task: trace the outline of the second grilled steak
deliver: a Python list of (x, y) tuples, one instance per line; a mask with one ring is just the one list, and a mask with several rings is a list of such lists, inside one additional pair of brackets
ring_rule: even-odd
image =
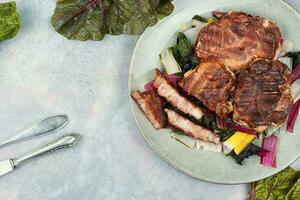
[(291, 95), (289, 78), (291, 74), (290, 68), (278, 61), (271, 61), (260, 59), (251, 64), (248, 70), (242, 72), (238, 75), (237, 82), (237, 87), (234, 96), (234, 108), (233, 119), (240, 124), (244, 125), (260, 132), (267, 128), (270, 124), (279, 125), (285, 122), (293, 102)]
[(232, 103), (229, 100), (229, 96), (231, 91), (233, 91), (235, 82), (235, 75), (224, 65), (218, 62), (210, 62), (203, 62), (195, 69), (187, 74), (178, 84), (190, 95), (195, 97), (201, 101), (204, 105), (212, 111), (216, 112), (219, 116), (225, 118), (229, 113), (233, 111)]

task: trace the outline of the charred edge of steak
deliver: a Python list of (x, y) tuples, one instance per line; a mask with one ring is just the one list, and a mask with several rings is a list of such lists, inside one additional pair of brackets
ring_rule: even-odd
[(217, 62), (212, 61), (208, 62), (202, 62), (197, 68), (192, 71), (187, 75), (179, 82), (179, 86), (188, 94), (195, 97), (203, 103), (206, 107), (212, 111), (216, 112), (219, 116), (225, 118), (233, 111), (233, 107), (230, 98), (231, 94), (234, 89), (235, 85), (235, 76), (224, 64)]
[(166, 114), (164, 110), (164, 103), (163, 99), (158, 96), (155, 91), (147, 91), (143, 92), (135, 91), (131, 93), (132, 97), (146, 116), (156, 129), (160, 129), (165, 127), (167, 124), (167, 118)]
[(238, 123), (254, 129), (259, 132), (264, 130), (270, 125), (279, 125), (285, 122), (286, 120), (293, 101), (291, 95), (289, 78), (291, 73), (288, 67), (279, 61), (271, 61), (264, 59), (258, 59), (251, 64), (248, 70), (242, 72), (238, 75), (237, 84), (233, 100), (234, 104), (234, 110), (233, 119)]

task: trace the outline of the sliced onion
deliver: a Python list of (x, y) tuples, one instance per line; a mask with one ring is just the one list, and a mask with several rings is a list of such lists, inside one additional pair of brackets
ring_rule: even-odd
[(300, 100), (298, 100), (292, 107), (288, 116), (287, 127), (287, 131), (290, 131), (288, 132), (293, 133), (294, 128), (297, 117), (298, 117), (300, 105)]
[(291, 84), (292, 83), (300, 77), (300, 65), (298, 65), (292, 72), (290, 79)]
[[(175, 74), (169, 74), (171, 75), (167, 75), (168, 82), (169, 81), (174, 85), (175, 85), (183, 78)], [(153, 84), (153, 80), (149, 82), (144, 85), (144, 89), (147, 91), (150, 91), (155, 89)]]
[(216, 11), (212, 11), (212, 15), (218, 19), (219, 19), (226, 15), (228, 13), (226, 12)]
[(265, 165), (266, 166), (272, 167), (276, 167), (276, 155), (277, 139), (278, 141), (277, 136), (273, 135), (270, 136), (265, 138), (264, 138), (262, 146), (265, 149), (269, 151), (270, 152), (265, 153), (264, 152), (265, 156), (261, 157), (261, 164)]

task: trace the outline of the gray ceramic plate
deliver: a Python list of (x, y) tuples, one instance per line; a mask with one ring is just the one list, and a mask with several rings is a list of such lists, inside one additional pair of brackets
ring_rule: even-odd
[[(195, 14), (210, 15), (210, 11), (215, 10), (228, 11), (233, 10), (246, 12), (251, 14), (269, 18), (277, 22), (285, 38), (294, 42), (297, 50), (300, 50), (300, 16), (294, 9), (284, 2), (280, 0), (238, 0), (213, 0), (209, 1), (191, 0), (174, 1), (175, 9), (172, 15), (162, 21), (153, 27), (147, 29), (140, 38), (135, 48), (131, 63), (129, 77), (129, 90), (142, 89), (144, 84), (153, 78), (152, 70), (159, 65), (159, 53), (164, 49), (173, 45), (180, 26), (190, 20)], [(217, 183), (232, 184), (245, 183), (255, 181), (273, 175), (286, 167), (296, 160), (300, 155), (300, 130), (299, 119), (296, 126), (294, 134), (282, 134), (279, 139), (277, 158), (277, 168), (270, 168), (260, 165), (258, 156), (253, 156), (245, 161), (245, 164), (241, 166), (237, 164), (230, 157), (226, 157), (221, 153), (208, 152), (190, 149), (170, 138), (169, 134), (170, 130), (166, 129), (157, 131), (152, 126), (134, 102), (130, 99), (133, 113), (143, 135), (148, 142), (161, 158), (180, 171), (191, 176), (205, 181)]]

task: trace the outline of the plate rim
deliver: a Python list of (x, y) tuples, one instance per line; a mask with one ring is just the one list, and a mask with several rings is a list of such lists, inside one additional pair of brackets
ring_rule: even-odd
[[(165, 162), (170, 166), (174, 168), (183, 174), (187, 175), (192, 178), (199, 181), (203, 181), (209, 183), (217, 184), (232, 185), (245, 184), (255, 182), (266, 178), (278, 173), (292, 164), (300, 158), (300, 153), (296, 159), (285, 165), (276, 172), (272, 172), (269, 174), (261, 177), (246, 181), (228, 182), (217, 181), (207, 180), (206, 178), (202, 178), (198, 177), (178, 166), (174, 164), (156, 148), (152, 144), (145, 135), (145, 134), (140, 125), (137, 119), (137, 117), (135, 113), (133, 108), (134, 100), (132, 100), (131, 93), (132, 72), (133, 68), (133, 61), (136, 56), (137, 48), (141, 42), (144, 35), (148, 28), (147, 29), (139, 36), (138, 40), (135, 45), (130, 61), (128, 75), (128, 80), (127, 84), (128, 90), (128, 98), (130, 106), (131, 111), (134, 118), (135, 122), (139, 129), (139, 131), (142, 135), (148, 144), (151, 148), (158, 156), (161, 160)], [(292, 10), (298, 15), (300, 16), (300, 12), (297, 10), (289, 3), (285, 0), (279, 0), (279, 2), (284, 4)], [(170, 15), (164, 18), (158, 22), (158, 23), (153, 26), (149, 27), (149, 28), (153, 28), (158, 24), (162, 23), (167, 20), (171, 15), (172, 17), (174, 10)], [(179, 0), (173, 0), (174, 9), (175, 7), (174, 3), (178, 1)]]

